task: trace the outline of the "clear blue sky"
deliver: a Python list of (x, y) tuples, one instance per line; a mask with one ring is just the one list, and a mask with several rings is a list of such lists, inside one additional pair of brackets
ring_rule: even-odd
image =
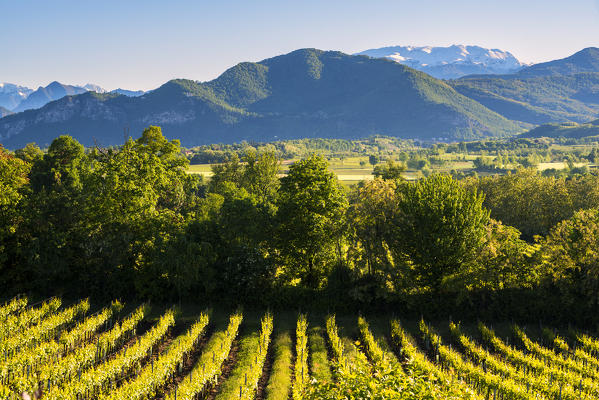
[(151, 89), (172, 78), (210, 80), (232, 65), (242, 61), (257, 61), (304, 47), (339, 50), (350, 53), (388, 45), (430, 45), (473, 44), (506, 50), (525, 62), (540, 62), (567, 56), (585, 47), (599, 46), (599, 0), (338, 0), (333, 1), (239, 0), (186, 1), (126, 0), (0, 0), (0, 36), (2, 43), (0, 54), (0, 82), (11, 82), (37, 88), (54, 80), (72, 84), (96, 83), (106, 88)]

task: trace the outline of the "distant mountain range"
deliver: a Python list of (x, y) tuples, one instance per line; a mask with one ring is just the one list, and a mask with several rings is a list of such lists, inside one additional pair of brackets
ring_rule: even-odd
[(515, 135), (540, 124), (555, 123), (586, 123), (599, 117), (599, 50), (590, 47), (561, 60), (524, 67), (513, 73), (496, 75), (472, 75), (450, 80), (441, 80), (390, 59), (348, 55), (340, 52), (303, 49), (255, 63), (246, 62), (234, 66), (212, 81), (173, 80), (152, 91), (137, 97), (128, 97), (117, 92), (109, 93), (88, 92), (67, 95), (40, 108), (6, 116), (0, 120), (0, 141), (13, 149), (33, 141), (45, 147), (57, 135), (68, 133), (84, 144), (114, 145), (122, 143), (124, 132), (136, 136), (148, 125), (160, 125), (167, 137), (181, 139), (183, 145), (188, 146), (217, 142), (258, 141), (308, 137), (356, 138), (376, 134), (435, 141), (451, 141)]
[[(32, 109), (37, 109), (42, 107), (49, 102), (57, 100), (69, 95), (81, 94), (90, 91), (101, 93), (108, 92), (100, 86), (93, 84), (87, 84), (83, 86), (66, 85), (55, 81), (44, 87), (40, 87), (36, 90), (21, 86), (9, 83), (0, 83), (0, 107), (16, 112), (26, 111)], [(117, 89), (113, 92), (129, 96), (139, 96), (145, 93), (142, 91), (133, 91), (121, 89)]]
[(20, 86), (14, 84), (8, 83), (0, 83), (0, 107), (10, 110), (15, 108), (25, 99), (34, 91), (26, 87)]
[(377, 58), (386, 58), (424, 72), (439, 79), (453, 79), (474, 74), (507, 74), (516, 72), (527, 66), (514, 57), (511, 53), (497, 49), (488, 49), (477, 46), (454, 45), (447, 47), (435, 47), (393, 46), (366, 50), (356, 54)]

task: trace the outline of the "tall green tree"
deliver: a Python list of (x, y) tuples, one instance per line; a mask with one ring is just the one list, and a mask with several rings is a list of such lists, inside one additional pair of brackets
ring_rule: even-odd
[(22, 238), (31, 244), (23, 249), (23, 258), (21, 268), (32, 277), (30, 283), (35, 290), (49, 292), (63, 288), (67, 282), (72, 283), (77, 280), (76, 275), (80, 268), (81, 256), (80, 246), (85, 243), (85, 226), (89, 217), (83, 204), (85, 195), (83, 182), (90, 171), (89, 159), (85, 153), (84, 147), (71, 136), (63, 135), (53, 140), (43, 157), (35, 157), (30, 174), (31, 193), (24, 211), (27, 213), (27, 222), (21, 232)]
[(599, 209), (577, 211), (572, 218), (561, 222), (554, 227), (546, 238), (541, 239), (540, 244), (541, 248), (538, 252), (542, 268), (550, 274), (551, 280), (564, 294), (564, 302), (569, 305), (591, 307), (586, 309), (595, 310), (599, 302)]
[(303, 283), (311, 287), (319, 286), (335, 259), (340, 260), (342, 246), (344, 214), (348, 204), (346, 196), (335, 175), (328, 170), (328, 163), (322, 156), (313, 155), (290, 166), (288, 175), (281, 179), (277, 216), (278, 222), (277, 238), (280, 255), (290, 277), (301, 279)]
[(398, 189), (398, 214), (394, 221), (395, 240), (393, 244), (394, 253), (401, 257), (406, 257), (413, 265), (413, 273), (420, 284), (429, 286), (434, 290), (439, 290), (444, 278), (454, 273), (463, 265), (473, 261), (482, 244), (485, 233), (485, 226), (489, 218), (489, 212), (483, 208), (484, 196), (475, 190), (468, 189), (448, 175), (433, 175), (415, 182), (400, 185)]
[(546, 235), (553, 226), (559, 222), (573, 215), (573, 204), (571, 195), (563, 178), (545, 177), (531, 169), (526, 170), (520, 169), (516, 173), (483, 178), (469, 181), (473, 186), (485, 194), (484, 206), (491, 211), (491, 217), (519, 229), (527, 240), (532, 241), (534, 235)]
[(389, 250), (389, 244), (392, 234), (392, 226), (391, 222), (397, 215), (397, 203), (396, 199), (397, 183), (393, 180), (385, 180), (378, 177), (370, 181), (365, 181), (350, 194), (350, 206), (348, 210), (348, 226), (355, 242), (355, 246), (352, 246), (352, 253), (359, 257), (358, 264), (365, 263), (369, 275), (375, 274), (378, 269), (389, 270), (393, 265)]
[(0, 278), (0, 287), (4, 289), (4, 293), (10, 293), (21, 288), (24, 280), (18, 256), (23, 244), (19, 240), (19, 234), (26, 217), (23, 213), (23, 203), (27, 203), (30, 164), (10, 154), (0, 144)]

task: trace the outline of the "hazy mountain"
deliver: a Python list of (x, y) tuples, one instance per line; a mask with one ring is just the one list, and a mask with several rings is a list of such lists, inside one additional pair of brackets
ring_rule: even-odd
[(10, 110), (13, 109), (30, 94), (34, 91), (29, 88), (9, 83), (0, 83), (0, 106)]
[(2, 118), (8, 115), (14, 114), (13, 113), (13, 112), (1, 106), (0, 107), (0, 118)]
[[(10, 84), (0, 84), (0, 105), (17, 112), (40, 108), (51, 101), (57, 100), (65, 96), (79, 94), (89, 91), (100, 93), (105, 93), (108, 91), (98, 85), (89, 83), (83, 86), (73, 85), (66, 85), (55, 81), (44, 87), (40, 87), (35, 91), (27, 88)], [(129, 96), (140, 96), (146, 92), (140, 91), (125, 90), (118, 88), (112, 92)], [(13, 100), (5, 100), (6, 105), (3, 104), (3, 89), (8, 94), (4, 97), (11, 95)]]
[(113, 93), (124, 95), (130, 97), (138, 97), (146, 93), (147, 92), (141, 91), (143, 90), (135, 91), (118, 88), (110, 92)]
[(20, 103), (13, 111), (18, 112), (27, 110), (40, 108), (49, 102), (56, 100), (68, 95), (73, 95), (83, 93), (88, 90), (82, 87), (67, 85), (55, 81), (44, 87), (40, 87)]
[(579, 138), (591, 136), (599, 136), (599, 119), (585, 124), (568, 123), (556, 124), (544, 124), (520, 135), (520, 137), (529, 138), (536, 138), (545, 137), (556, 138), (560, 137), (565, 138)]
[(43, 145), (59, 134), (69, 133), (85, 144), (93, 144), (94, 138), (103, 145), (122, 143), (123, 129), (128, 126), (132, 135), (137, 135), (147, 125), (160, 125), (168, 137), (181, 139), (186, 146), (215, 142), (228, 142), (244, 140), (268, 140), (305, 137), (336, 137), (351, 138), (379, 134), (422, 139), (472, 139), (481, 137), (510, 135), (520, 130), (517, 125), (457, 92), (444, 82), (395, 62), (349, 55), (338, 52), (304, 49), (256, 63), (241, 63), (228, 70), (215, 80), (203, 83), (186, 80), (174, 80), (140, 97), (90, 93), (66, 97), (48, 104), (43, 108), (5, 117), (0, 123), (0, 140), (12, 147), (35, 141)]
[(522, 69), (525, 65), (508, 52), (496, 49), (488, 49), (477, 46), (454, 45), (447, 47), (433, 47), (395, 46), (366, 50), (356, 54), (377, 58), (387, 58), (415, 69), (420, 70), (440, 79), (452, 79), (473, 74), (506, 74), (515, 72)]

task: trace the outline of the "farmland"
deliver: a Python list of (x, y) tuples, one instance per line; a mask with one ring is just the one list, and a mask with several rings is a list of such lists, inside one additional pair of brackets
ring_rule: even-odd
[(485, 323), (461, 325), (451, 320), (428, 322), (377, 315), (370, 318), (357, 315), (311, 315), (289, 312), (207, 310), (198, 313), (195, 305), (172, 308), (145, 304), (124, 306), (116, 301), (92, 311), (87, 299), (67, 304), (57, 297), (32, 304), (26, 297), (16, 297), (0, 306), (2, 326), (1, 395), (7, 399), (20, 399), (23, 392), (45, 399), (290, 399), (343, 399), (347, 398), (400, 399), (594, 399), (599, 398), (599, 339), (573, 328), (557, 330), (546, 326), (523, 327), (513, 323), (497, 324), (497, 330)]
[(343, 186), (349, 187), (365, 180), (372, 180), (374, 169), (390, 161), (404, 166), (403, 178), (412, 181), (436, 173), (445, 173), (460, 177), (476, 175), (484, 176), (502, 174), (515, 171), (520, 168), (532, 168), (546, 175), (566, 176), (595, 169), (599, 161), (584, 154), (591, 154), (598, 142), (573, 141), (566, 143), (546, 138), (534, 140), (490, 141), (471, 142), (451, 145), (444, 144), (426, 145), (384, 137), (373, 137), (368, 139), (345, 141), (324, 139), (285, 141), (261, 144), (211, 145), (188, 150), (187, 155), (191, 162), (186, 172), (210, 179), (213, 173), (212, 167), (235, 156), (242, 159), (247, 152), (263, 152), (274, 151), (281, 160), (278, 171), (281, 177), (286, 175), (291, 164), (314, 153), (319, 154), (326, 158), (329, 164), (329, 170), (334, 173)]

